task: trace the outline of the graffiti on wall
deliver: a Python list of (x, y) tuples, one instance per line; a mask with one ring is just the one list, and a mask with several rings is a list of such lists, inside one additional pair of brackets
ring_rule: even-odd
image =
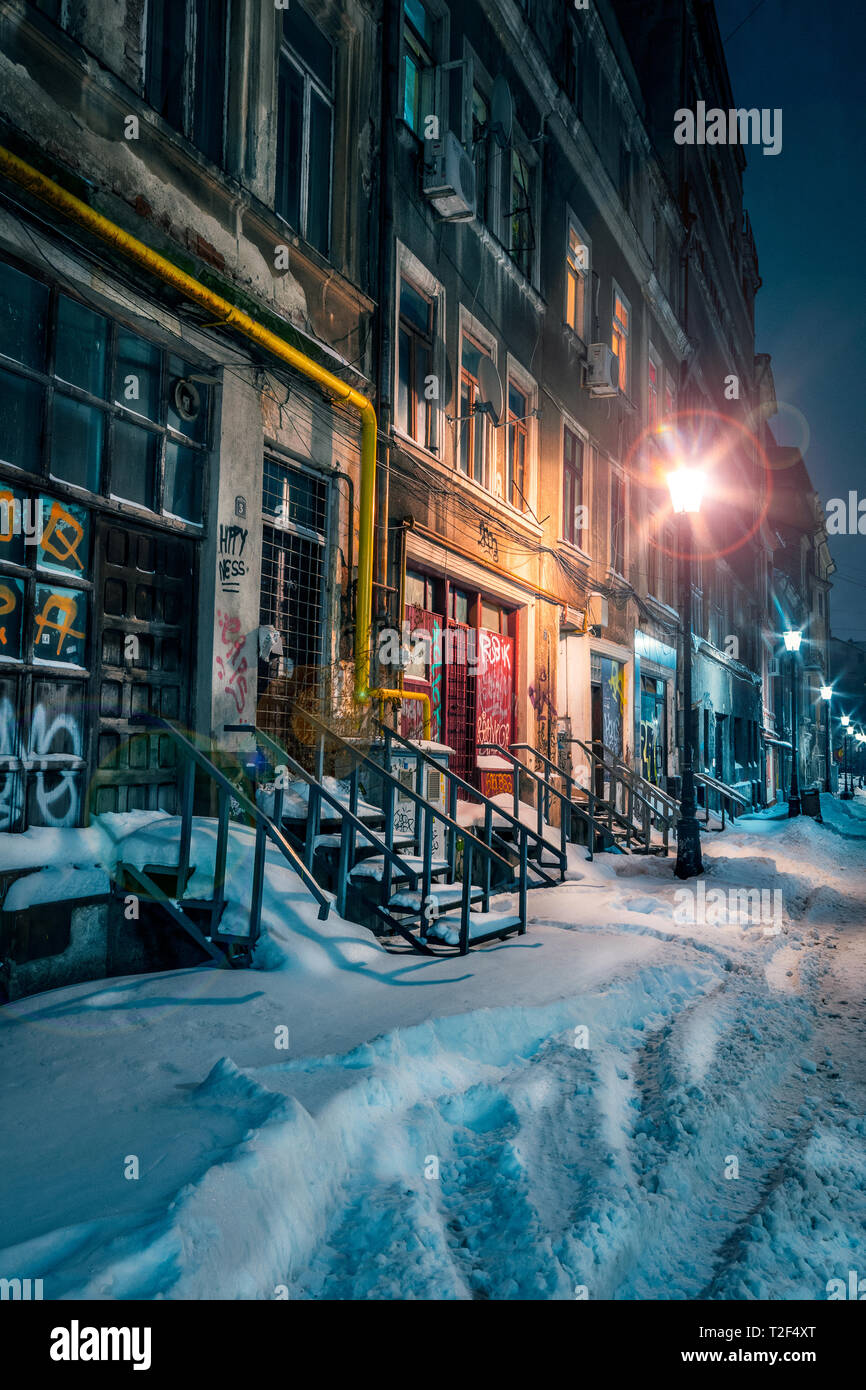
[(513, 658), (514, 640), (510, 637), (480, 628), (479, 633), (479, 659), (476, 698), (476, 740), (478, 744), (491, 743), (508, 746), (511, 740), (513, 697)]
[(240, 581), (248, 572), (247, 562), (242, 558), (248, 536), (248, 529), (234, 523), (219, 525), (219, 543), (218, 576), (223, 593), (239, 593)]
[(626, 696), (625, 685), (625, 668), (623, 663), (615, 659), (602, 656), (601, 661), (602, 687), (602, 736), (604, 744), (622, 757), (623, 751), (623, 727)]
[(222, 648), (216, 658), (216, 670), (223, 690), (232, 697), (239, 715), (243, 714), (247, 699), (249, 665), (244, 655), (245, 639), (241, 632), (240, 619), (218, 610), (217, 615), (219, 630), (218, 641)]

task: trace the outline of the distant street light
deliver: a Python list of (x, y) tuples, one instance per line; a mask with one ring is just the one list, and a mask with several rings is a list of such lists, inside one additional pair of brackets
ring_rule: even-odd
[(840, 795), (840, 799), (853, 799), (853, 789), (849, 790), (848, 779), (848, 767), (849, 757), (848, 750), (849, 728), (851, 720), (849, 715), (843, 714), (840, 718), (843, 731), (843, 758), (842, 762), (843, 780), (843, 789)]
[(673, 511), (678, 516), (679, 548), (681, 559), (683, 586), (682, 622), (683, 636), (683, 749), (680, 818), (677, 825), (677, 856), (675, 873), (678, 878), (684, 879), (703, 873), (703, 868), (694, 779), (692, 721), (692, 592), (691, 559), (692, 532), (689, 517), (699, 512), (706, 480), (704, 472), (701, 468), (681, 465), (666, 475)]
[(830, 724), (831, 712), (830, 703), (832, 699), (833, 689), (831, 685), (821, 685), (820, 690), (821, 699), (826, 703), (824, 722), (825, 746), (825, 782), (824, 789), (827, 794), (831, 793), (830, 766), (831, 751), (830, 746)]
[(795, 817), (801, 815), (801, 808), (799, 776), (798, 694), (795, 665), (796, 656), (799, 651), (802, 639), (801, 631), (789, 628), (783, 634), (785, 647), (789, 655), (791, 697), (792, 747), (792, 760), (791, 781), (788, 802), (788, 817)]

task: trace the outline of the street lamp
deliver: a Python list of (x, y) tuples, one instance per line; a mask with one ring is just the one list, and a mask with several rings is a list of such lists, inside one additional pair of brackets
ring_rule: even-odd
[(788, 803), (788, 817), (795, 817), (801, 815), (801, 806), (799, 780), (799, 742), (798, 719), (798, 695), (795, 668), (795, 658), (800, 648), (802, 632), (790, 628), (783, 633), (785, 648), (789, 655), (791, 694), (792, 754), (791, 780)]
[(675, 873), (678, 878), (685, 879), (702, 873), (703, 869), (694, 780), (692, 722), (692, 627), (691, 528), (689, 516), (699, 513), (706, 479), (702, 469), (692, 466), (681, 465), (667, 475), (673, 511), (678, 517), (679, 546), (683, 587), (682, 623), (683, 639), (683, 749), (680, 817), (677, 826), (677, 855)]
[(853, 790), (848, 790), (848, 779), (847, 775), (848, 763), (848, 749), (849, 727), (851, 721), (849, 715), (843, 714), (840, 718), (843, 731), (843, 757), (842, 761), (843, 783), (843, 789), (840, 795), (840, 799), (853, 799)]
[(825, 793), (831, 793), (830, 768), (830, 720), (831, 714), (830, 707), (833, 691), (832, 686), (824, 684), (820, 688), (820, 697), (826, 704), (824, 722), (825, 744)]

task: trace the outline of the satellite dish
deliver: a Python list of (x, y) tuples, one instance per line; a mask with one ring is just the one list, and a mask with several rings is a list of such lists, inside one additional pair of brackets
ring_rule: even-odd
[(500, 148), (506, 148), (511, 140), (513, 120), (513, 100), (509, 84), (503, 75), (499, 73), (494, 82), (491, 96), (490, 115), (490, 125), (493, 136)]
[(479, 390), (479, 406), (491, 416), (496, 426), (501, 422), (503, 407), (503, 387), (497, 368), (491, 357), (485, 354), (480, 357), (478, 372)]

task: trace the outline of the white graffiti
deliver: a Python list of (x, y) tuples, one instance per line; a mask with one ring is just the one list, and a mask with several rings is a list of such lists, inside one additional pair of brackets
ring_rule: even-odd
[(19, 756), (19, 727), (14, 708), (9, 699), (5, 697), (0, 703), (0, 755), (21, 761), (0, 775), (0, 830), (11, 829), (21, 809), (16, 804), (22, 777), (32, 770), (34, 777), (35, 798), (41, 824), (52, 827), (77, 825), (80, 807), (79, 771), (67, 765), (70, 758), (82, 758), (83, 738), (77, 719), (67, 713), (51, 716), (45, 706), (39, 704), (33, 713), (28, 750), (24, 756)]

